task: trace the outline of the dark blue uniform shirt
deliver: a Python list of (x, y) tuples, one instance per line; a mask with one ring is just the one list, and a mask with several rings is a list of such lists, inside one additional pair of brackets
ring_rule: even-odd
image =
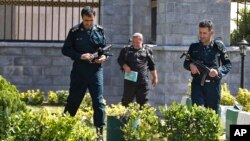
[(98, 71), (101, 66), (101, 64), (96, 64), (88, 62), (90, 61), (82, 60), (80, 59), (82, 54), (87, 53), (93, 53), (97, 52), (99, 47), (103, 47), (107, 44), (106, 43), (105, 37), (103, 32), (103, 28), (97, 25), (95, 25), (90, 29), (86, 29), (83, 27), (83, 23), (81, 23), (71, 28), (71, 29), (64, 43), (64, 45), (62, 49), (62, 53), (66, 56), (70, 57), (74, 62), (72, 72), (77, 73), (83, 74), (85, 76), (89, 76)]
[[(197, 60), (201, 62), (206, 66), (211, 69), (212, 68), (217, 70), (219, 74), (219, 78), (221, 78), (225, 75), (231, 70), (232, 66), (225, 46), (223, 42), (219, 40), (214, 40), (209, 46), (205, 46), (200, 42), (191, 44), (188, 51), (188, 56), (194, 60), (194, 61), (198, 61)], [(190, 71), (190, 67), (189, 66), (192, 61), (187, 57), (184, 62), (184, 68)], [(197, 80), (201, 80), (203, 75), (204, 74), (194, 74), (196, 75), (191, 75)], [(221, 66), (218, 65), (218, 55), (219, 57), (221, 62)], [(208, 79), (213, 79), (208, 76), (207, 74), (207, 76)]]

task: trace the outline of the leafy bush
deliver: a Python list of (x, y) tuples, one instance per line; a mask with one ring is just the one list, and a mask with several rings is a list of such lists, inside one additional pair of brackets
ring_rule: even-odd
[(66, 103), (67, 98), (69, 94), (69, 91), (65, 90), (58, 90), (60, 91), (56, 91), (56, 92), (58, 99), (58, 104), (61, 105), (65, 105)]
[(20, 97), (19, 92), (14, 85), (12, 85), (0, 75), (0, 141), (2, 137), (3, 139), (6, 133), (6, 129), (5, 131), (8, 121), (8, 116), (12, 113), (14, 113), (18, 111), (24, 111), (26, 110), (26, 106), (25, 103), (20, 100)]
[(214, 141), (219, 140), (219, 137), (222, 133), (223, 129), (221, 124), (220, 123), (220, 117), (211, 109), (205, 108), (198, 106), (194, 105), (194, 106), (179, 105), (175, 103), (173, 103), (170, 107), (166, 108), (160, 108), (160, 111), (162, 115), (163, 120), (160, 123), (160, 132), (162, 137), (166, 137), (169, 139), (167, 140), (176, 141)]
[(127, 109), (125, 116), (127, 122), (126, 123), (122, 128), (122, 132), (123, 130), (125, 140), (130, 141), (139, 141), (154, 140), (158, 140), (159, 136), (158, 131), (158, 118), (155, 112), (156, 112), (156, 109), (148, 105), (147, 104), (142, 107), (141, 108), (139, 104), (135, 104), (131, 103)]
[(20, 99), (19, 91), (18, 91), (14, 85), (10, 85), (12, 84), (6, 80), (0, 75), (0, 111), (2, 110), (8, 112), (8, 114), (13, 113), (15, 113), (17, 111), (24, 110), (26, 109), (26, 105)]
[(58, 103), (58, 97), (56, 92), (50, 91), (48, 93), (48, 103), (52, 105), (57, 105)]
[(243, 106), (243, 110), (246, 111), (250, 111), (250, 105), (249, 107), (250, 103), (250, 92), (246, 89), (239, 88), (236, 99), (237, 99), (238, 102)]
[(223, 83), (225, 84), (222, 84), (221, 89), (221, 105), (234, 105), (235, 101), (235, 99), (231, 94), (230, 90), (228, 88), (227, 83)]
[(21, 100), (25, 102), (26, 102), (26, 104), (34, 105), (38, 105), (42, 104), (42, 103), (44, 99), (44, 92), (43, 92), (38, 89), (36, 90), (27, 90), (27, 92), (25, 92), (21, 93)]
[(37, 112), (28, 111), (26, 112), (22, 112), (18, 114), (12, 115), (9, 120), (9, 124), (7, 130), (6, 140), (12, 140), (31, 141), (29, 140), (36, 141), (59, 141), (63, 140), (68, 141), (75, 141), (82, 140), (91, 141), (95, 139), (96, 138), (95, 131), (90, 126), (86, 126), (85, 121), (84, 123), (81, 119), (82, 115), (77, 115), (76, 117), (72, 117), (68, 115), (64, 116), (61, 115), (61, 113), (52, 114), (46, 110), (44, 109)]
[(49, 91), (48, 94), (48, 103), (51, 105), (65, 105), (66, 103), (67, 98), (69, 94), (69, 92), (64, 90), (60, 90), (58, 91)]
[(124, 115), (126, 114), (128, 109), (120, 103), (116, 104), (111, 104), (111, 106), (107, 105), (106, 108), (106, 112), (108, 116), (115, 116), (119, 118), (120, 117), (126, 116)]

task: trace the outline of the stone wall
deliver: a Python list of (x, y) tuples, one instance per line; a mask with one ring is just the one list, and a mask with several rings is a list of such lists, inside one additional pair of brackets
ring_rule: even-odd
[(198, 25), (201, 20), (205, 19), (209, 19), (213, 21), (215, 26), (216, 37), (222, 37), (223, 41), (228, 46), (230, 43), (230, 13), (231, 1), (229, 0), (171, 0), (157, 0), (158, 7), (157, 8), (157, 44), (160, 45), (188, 45), (193, 42), (198, 40)]
[(68, 74), (70, 73), (71, 60), (64, 58), (61, 53), (60, 48), (62, 44), (35, 43), (6, 43), (2, 42), (0, 45), (0, 73), (7, 79), (15, 85), (20, 91), (24, 91), (28, 89), (39, 89), (47, 91), (48, 90), (52, 90), (63, 89), (68, 88), (69, 80)]
[[(44, 91), (53, 90), (59, 90), (63, 89), (67, 90), (69, 87), (69, 79), (72, 62), (70, 59), (61, 54), (61, 50), (62, 44), (42, 43), (10, 43), (2, 42), (0, 45), (0, 74), (2, 75), (13, 84), (21, 91), (25, 91), (28, 89), (40, 89)], [(174, 101), (180, 102), (182, 96), (186, 95), (187, 89), (188, 79), (191, 79), (190, 73), (183, 68), (183, 63), (184, 59), (179, 58), (182, 53), (187, 50), (187, 46), (168, 46), (162, 47), (154, 47), (154, 53), (156, 61), (156, 66), (159, 76), (159, 84), (154, 88), (151, 87), (150, 97), (150, 104), (157, 105), (169, 104)], [(112, 51), (113, 55), (104, 65), (104, 96), (108, 103), (118, 103), (121, 99), (123, 88), (123, 81), (122, 79), (123, 75), (117, 63), (117, 58), (122, 45), (114, 44)], [(223, 82), (227, 82), (233, 95), (235, 95), (240, 85), (240, 64), (241, 58), (238, 50), (234, 47), (228, 47), (229, 53), (233, 64), (233, 68), (229, 75), (223, 78)], [(245, 87), (250, 90), (250, 53), (249, 50), (245, 60)]]
[(143, 33), (144, 37), (144, 40), (147, 42), (151, 41), (151, 4), (150, 0), (144, 1), (146, 0), (104, 0), (106, 1), (102, 1), (101, 10), (101, 25), (103, 25), (105, 29), (105, 31), (106, 37), (108, 42), (116, 44), (127, 44), (129, 39), (134, 32), (139, 32)]

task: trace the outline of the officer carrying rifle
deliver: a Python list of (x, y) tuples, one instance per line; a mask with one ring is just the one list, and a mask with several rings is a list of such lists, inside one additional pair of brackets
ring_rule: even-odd
[[(187, 53), (186, 58), (184, 62), (184, 68), (191, 72), (193, 78), (191, 88), (191, 96), (192, 104), (195, 104), (207, 107), (213, 109), (217, 114), (218, 112), (219, 106), (221, 98), (221, 78), (227, 74), (231, 70), (232, 66), (230, 59), (225, 47), (224, 43), (220, 40), (213, 40), (214, 30), (212, 21), (208, 20), (204, 20), (199, 23), (199, 34), (200, 42), (191, 44)], [(221, 66), (218, 65), (217, 56), (220, 56)]]

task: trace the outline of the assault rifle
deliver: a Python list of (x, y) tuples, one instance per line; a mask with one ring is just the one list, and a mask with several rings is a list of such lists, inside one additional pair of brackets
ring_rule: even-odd
[[(201, 86), (203, 86), (206, 78), (210, 71), (210, 68), (209, 68), (200, 61), (196, 60), (194, 60), (186, 53), (188, 52), (184, 52), (180, 57), (181, 58), (183, 58), (185, 55), (187, 59), (191, 61), (194, 65), (196, 65), (200, 73), (203, 74), (201, 82)], [(219, 78), (219, 76), (215, 77), (218, 78)]]
[(106, 57), (111, 56), (113, 56), (113, 54), (109, 52), (111, 49), (112, 45), (108, 45), (103, 48), (100, 47), (97, 52), (93, 53), (94, 59), (90, 62), (95, 62), (96, 59), (98, 59), (103, 55), (108, 56)]

